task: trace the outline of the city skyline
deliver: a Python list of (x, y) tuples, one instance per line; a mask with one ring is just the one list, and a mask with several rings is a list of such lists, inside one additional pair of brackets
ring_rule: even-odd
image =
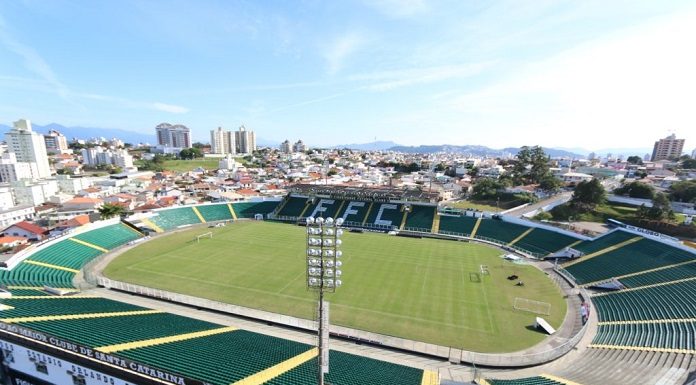
[(690, 36), (696, 35), (696, 9), (686, 1), (666, 4), (542, 3), (468, 3), (415, 1), (400, 3), (387, 1), (291, 6), (244, 3), (178, 3), (166, 7), (160, 3), (81, 4), (29, 2), (0, 4), (0, 50), (6, 59), (0, 65), (0, 116), (5, 123), (24, 117), (36, 122), (148, 131), (160, 122), (173, 121), (191, 127), (193, 139), (205, 141), (216, 127), (232, 128), (244, 124), (254, 129), (262, 139), (280, 142), (288, 136), (304, 138), (308, 144), (317, 146), (390, 140), (406, 145), (431, 144), (478, 144), (497, 148), (535, 144), (551, 147), (582, 147), (595, 150), (598, 136), (605, 147), (650, 147), (651, 141), (672, 132), (685, 139), (687, 153), (696, 143), (696, 121), (689, 104), (696, 91), (696, 56), (688, 47)]

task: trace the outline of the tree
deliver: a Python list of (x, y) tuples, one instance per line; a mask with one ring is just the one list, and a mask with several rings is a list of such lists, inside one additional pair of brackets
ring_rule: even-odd
[(499, 191), (505, 187), (503, 184), (494, 179), (490, 178), (482, 178), (473, 186), (472, 193), (472, 197), (477, 200), (491, 200), (496, 199), (499, 195)]
[(515, 184), (526, 184), (539, 183), (549, 172), (549, 168), (548, 163), (549, 157), (544, 151), (542, 147), (538, 146), (531, 147), (523, 146), (518, 153), (513, 168), (513, 180)]
[(650, 199), (654, 198), (655, 194), (655, 189), (650, 185), (636, 181), (635, 181), (613, 190), (614, 194), (619, 195), (627, 195), (633, 198)]
[(200, 149), (198, 148), (185, 148), (180, 151), (179, 156), (180, 158), (185, 159), (193, 159), (197, 158), (202, 157), (202, 153)]
[(561, 181), (549, 173), (543, 177), (539, 182), (539, 188), (544, 191), (548, 193), (555, 193), (560, 189), (561, 185)]
[(637, 156), (630, 156), (627, 158), (627, 162), (631, 164), (640, 165), (644, 164), (643, 163), (641, 157)]
[(657, 193), (654, 198), (652, 202), (653, 206), (647, 211), (648, 218), (656, 220), (672, 219), (675, 217), (673, 211), (671, 207), (671, 203), (667, 195), (663, 193)]
[(681, 162), (680, 167), (683, 169), (696, 169), (696, 159), (694, 159), (688, 158), (690, 159), (686, 159)]
[(675, 201), (682, 202), (689, 202), (696, 203), (696, 180), (689, 180), (677, 182), (671, 185), (669, 189), (671, 199)]
[(479, 172), (479, 168), (477, 167), (472, 167), (467, 173), (470, 177), (475, 178), (477, 177)]
[(106, 219), (122, 215), (124, 212), (124, 208), (121, 206), (113, 204), (107, 203), (98, 209), (102, 219)]
[(572, 204), (578, 208), (588, 210), (593, 209), (596, 205), (604, 203), (606, 199), (606, 193), (604, 188), (597, 178), (590, 181), (583, 181), (577, 184), (571, 199)]
[(192, 147), (195, 148), (200, 149), (206, 146), (206, 145), (200, 142), (196, 142), (192, 144)]
[(440, 163), (439, 163), (434, 167), (434, 171), (441, 172), (446, 170), (446, 166), (444, 164)]

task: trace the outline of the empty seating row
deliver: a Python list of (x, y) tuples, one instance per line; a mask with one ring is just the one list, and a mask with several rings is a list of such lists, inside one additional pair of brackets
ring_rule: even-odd
[(256, 214), (261, 214), (265, 216), (273, 211), (279, 203), (278, 201), (260, 201), (258, 202), (237, 202), (232, 204), (234, 208), (237, 218), (242, 218), (253, 219)]
[(407, 216), (405, 226), (406, 229), (411, 229), (420, 231), (431, 232), (436, 211), (436, 207), (434, 206), (410, 205), (411, 209)]
[(618, 324), (611, 324), (599, 325), (598, 331), (592, 344), (637, 347), (687, 350), (696, 351), (696, 322), (692, 321), (690, 322), (646, 323)]
[(118, 223), (76, 235), (74, 238), (110, 250), (127, 243), (142, 236), (140, 233), (124, 224), (120, 222)]
[(12, 306), (14, 309), (5, 309), (0, 312), (0, 317), (4, 319), (10, 319), (20, 317), (30, 317), (81, 314), (148, 310), (141, 307), (107, 299), (91, 297), (58, 297), (46, 296), (28, 299), (24, 298), (0, 298), (0, 303), (6, 305)]
[(696, 262), (644, 273), (620, 279), (620, 282), (625, 286), (630, 288), (650, 285), (696, 277)]
[(487, 238), (505, 244), (510, 243), (530, 228), (496, 219), (482, 219), (475, 235), (477, 237)]
[(210, 222), (228, 220), (233, 220), (232, 214), (229, 207), (227, 203), (222, 204), (200, 205), (196, 207), (200, 214), (202, 215), (206, 222)]
[(73, 287), (73, 280), (75, 273), (69, 271), (56, 269), (42, 266), (34, 265), (26, 262), (22, 262), (9, 271), (5, 270), (0, 270), (0, 284), (7, 286), (47, 286), (65, 288)]
[(578, 241), (578, 239), (561, 233), (540, 228), (535, 228), (532, 231), (515, 243), (515, 247), (517, 247), (532, 253), (546, 255), (562, 249)]
[(146, 314), (114, 316), (99, 318), (22, 322), (18, 324), (34, 330), (40, 331), (84, 345), (91, 347), (98, 347), (170, 336), (220, 328), (220, 325), (167, 313)]
[(569, 266), (564, 268), (581, 284), (607, 279), (624, 275), (694, 260), (695, 256), (688, 252), (645, 237), (637, 241)]
[(150, 220), (163, 230), (169, 230), (180, 226), (201, 223), (201, 221), (193, 210), (191, 206), (185, 206), (172, 209), (157, 211), (157, 215), (150, 218)]
[(100, 250), (75, 242), (69, 239), (65, 239), (36, 252), (31, 255), (28, 260), (46, 263), (53, 265), (79, 270), (86, 262), (103, 253)]
[(447, 215), (441, 215), (440, 220), (439, 233), (444, 234), (451, 234), (465, 236), (469, 236), (472, 232), (477, 221), (477, 218), (464, 215), (459, 216)]
[(635, 234), (620, 230), (615, 230), (595, 239), (584, 241), (572, 248), (579, 251), (587, 255), (599, 251), (628, 240), (635, 237)]
[(563, 383), (548, 379), (544, 377), (536, 376), (538, 377), (532, 377), (517, 379), (508, 380), (490, 379), (486, 380), (489, 384), (494, 385), (563, 385)]
[(282, 206), (280, 210), (277, 214), (278, 216), (293, 217), (299, 217), (305, 209), (305, 208), (308, 203), (308, 198), (304, 197), (286, 196), (286, 198), (280, 203)]
[(313, 348), (308, 345), (242, 330), (237, 330), (204, 337), (152, 346), (121, 351), (115, 353), (116, 355), (216, 385), (227, 385), (247, 377), (307, 351)]
[(597, 308), (599, 320), (606, 321), (654, 320), (696, 318), (696, 281), (685, 281), (677, 283), (628, 291), (622, 291), (593, 297), (593, 302)]

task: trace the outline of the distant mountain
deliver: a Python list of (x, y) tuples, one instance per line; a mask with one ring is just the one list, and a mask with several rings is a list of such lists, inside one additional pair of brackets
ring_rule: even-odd
[[(150, 135), (142, 133), (118, 129), (87, 127), (68, 127), (55, 123), (51, 123), (44, 126), (32, 123), (32, 127), (34, 131), (44, 134), (51, 130), (55, 130), (61, 132), (70, 142), (73, 138), (84, 139), (88, 139), (98, 137), (103, 137), (107, 139), (116, 138), (121, 139), (123, 142), (135, 144), (140, 143), (148, 143), (153, 144), (157, 142), (154, 133), (154, 127), (150, 131), (154, 134)], [(4, 133), (12, 129), (11, 126), (0, 124), (0, 132)]]
[(608, 148), (589, 150), (581, 148), (560, 148), (560, 149), (572, 152), (586, 154), (593, 152), (598, 156), (606, 156), (607, 154), (618, 155), (624, 155), (625, 157), (632, 156), (638, 156), (642, 157), (643, 155), (652, 153), (652, 148), (646, 148)]
[[(408, 153), (434, 153), (439, 152), (452, 153), (456, 153), (474, 156), (497, 156), (514, 155), (521, 149), (516, 147), (511, 147), (500, 149), (493, 149), (485, 146), (475, 145), (464, 145), (460, 146), (454, 145), (422, 145), (420, 146), (396, 146), (388, 148), (387, 150)], [(545, 152), (552, 157), (561, 157), (582, 158), (584, 155), (563, 150), (548, 148), (544, 148)]]
[(380, 151), (389, 149), (393, 147), (399, 146), (398, 144), (392, 141), (374, 141), (374, 142), (358, 144), (351, 144), (339, 145), (333, 146), (333, 148), (344, 149), (346, 148), (349, 149), (365, 151)]

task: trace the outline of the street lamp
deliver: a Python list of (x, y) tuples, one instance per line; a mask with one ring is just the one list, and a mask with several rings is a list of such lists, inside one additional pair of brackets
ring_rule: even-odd
[(340, 238), (343, 233), (342, 225), (344, 220), (340, 218), (335, 220), (330, 217), (325, 219), (321, 217), (317, 218), (309, 217), (306, 220), (307, 247), (306, 258), (306, 280), (307, 288), (318, 292), (318, 306), (319, 310), (318, 329), (318, 347), (319, 351), (318, 360), (319, 367), (318, 374), (319, 385), (324, 385), (324, 374), (329, 372), (329, 303), (324, 301), (324, 293), (332, 293), (342, 285), (341, 277), (342, 255), (340, 248), (342, 242)]

